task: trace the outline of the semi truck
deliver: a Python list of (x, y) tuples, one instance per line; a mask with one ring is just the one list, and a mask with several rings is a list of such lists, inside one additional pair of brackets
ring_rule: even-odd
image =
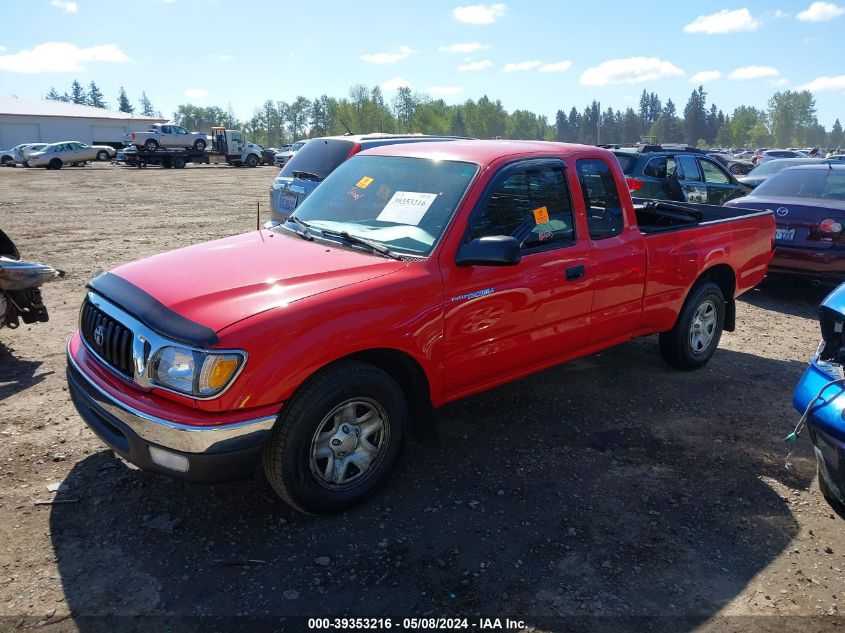
[(143, 168), (152, 165), (177, 169), (184, 168), (188, 163), (203, 164), (217, 164), (224, 163), (235, 166), (257, 167), (261, 162), (262, 150), (260, 146), (247, 141), (243, 132), (239, 130), (230, 130), (223, 127), (212, 127), (211, 132), (211, 148), (207, 149), (204, 143), (202, 149), (188, 148), (149, 148), (145, 145), (125, 148), (119, 152), (118, 159), (129, 165)]

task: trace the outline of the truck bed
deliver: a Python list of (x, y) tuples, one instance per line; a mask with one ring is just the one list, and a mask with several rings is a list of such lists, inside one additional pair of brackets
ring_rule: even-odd
[(639, 230), (645, 235), (679, 230), (696, 226), (714, 224), (751, 216), (766, 215), (772, 212), (756, 209), (734, 208), (703, 204), (636, 198), (632, 198), (638, 223)]

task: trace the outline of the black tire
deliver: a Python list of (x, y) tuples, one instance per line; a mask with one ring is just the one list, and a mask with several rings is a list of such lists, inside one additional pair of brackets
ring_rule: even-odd
[(49, 161), (47, 168), (53, 170), (59, 170), (61, 169), (63, 165), (62, 161), (58, 158), (55, 158)]
[(23, 161), (23, 163), (22, 163), (25, 168), (30, 168), (28, 161)]
[(735, 175), (739, 175), (742, 174), (743, 170), (743, 166), (739, 164), (733, 163), (729, 168), (730, 173)]
[(708, 362), (717, 349), (724, 325), (725, 313), (725, 304), (722, 292), (717, 284), (703, 279), (693, 286), (672, 329), (659, 335), (660, 352), (668, 363), (680, 369), (689, 370), (700, 368)]
[(255, 154), (251, 154), (246, 158), (245, 165), (251, 168), (255, 168), (258, 164), (258, 158)]
[(835, 512), (845, 519), (845, 505), (837, 498), (835, 494), (830, 488), (824, 478), (821, 471), (822, 466), (819, 463), (817, 467), (817, 472), (820, 490), (824, 498)]
[(102, 150), (97, 153), (97, 160), (100, 161), (108, 161), (109, 159), (109, 155), (107, 151), (106, 150)]
[(186, 161), (184, 157), (177, 156), (173, 158), (171, 162), (172, 168), (177, 169), (181, 169), (185, 167)]
[[(393, 378), (375, 366), (359, 362), (343, 362), (319, 373), (307, 381), (285, 405), (263, 453), (263, 468), (268, 481), (276, 493), (287, 503), (299, 511), (314, 514), (328, 514), (342, 511), (360, 503), (372, 494), (386, 481), (400, 454), (408, 424), (408, 408), (403, 392)], [(365, 470), (355, 469), (352, 482), (337, 484), (327, 481), (319, 472), (322, 466), (315, 447), (321, 428), (326, 433), (335, 433), (330, 441), (335, 444), (337, 435), (343, 429), (354, 444), (344, 461), (352, 464), (351, 456), (364, 446), (358, 427), (345, 421), (331, 421), (340, 417), (340, 408), (352, 406), (356, 413), (362, 409), (351, 401), (380, 414), (376, 416), (384, 429), (374, 434), (380, 439), (377, 453)], [(326, 430), (327, 424), (334, 424), (338, 428)], [(348, 471), (347, 467), (341, 471), (344, 476)]]
[(14, 167), (15, 165), (15, 161), (13, 157), (9, 156), (3, 156), (1, 160), (0, 159), (0, 164), (5, 167)]
[(148, 139), (144, 145), (144, 149), (149, 152), (154, 152), (159, 149), (159, 145), (157, 141), (153, 139)]
[(161, 164), (164, 169), (168, 169), (172, 168), (172, 162), (170, 158), (166, 158), (162, 159)]
[(197, 151), (203, 151), (205, 150), (207, 145), (206, 141), (201, 139), (197, 139), (194, 143), (193, 145), (193, 149)]

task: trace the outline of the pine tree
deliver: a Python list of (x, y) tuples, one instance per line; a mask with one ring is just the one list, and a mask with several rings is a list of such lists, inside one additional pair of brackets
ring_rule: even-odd
[(152, 105), (150, 101), (144, 92), (142, 92), (142, 96), (140, 100), (141, 109), (141, 113), (143, 116), (150, 117), (155, 116), (155, 112)]
[(90, 82), (87, 98), (87, 104), (93, 107), (104, 109), (106, 109), (107, 105), (103, 99), (103, 95), (93, 80)]
[(56, 90), (52, 85), (50, 91), (46, 96), (46, 99), (48, 100), (63, 101), (62, 97)]
[(87, 96), (84, 89), (78, 81), (74, 80), (72, 84), (71, 89), (70, 101), (75, 104), (82, 105), (87, 105)]
[(134, 108), (130, 103), (125, 91), (122, 85), (120, 88), (118, 102), (118, 108), (120, 112), (129, 113), (134, 113)]

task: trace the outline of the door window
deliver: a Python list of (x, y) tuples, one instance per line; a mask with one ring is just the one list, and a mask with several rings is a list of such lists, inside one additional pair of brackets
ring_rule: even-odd
[(678, 176), (680, 180), (700, 182), (702, 180), (697, 163), (694, 157), (687, 155), (682, 155), (675, 157), (678, 165)]
[(658, 178), (665, 178), (667, 175), (667, 158), (664, 156), (651, 159), (643, 170), (643, 175)]
[(726, 174), (714, 163), (706, 159), (701, 158), (699, 161), (704, 177), (705, 182), (713, 184), (730, 184), (730, 180)]
[(512, 236), (519, 240), (523, 251), (543, 250), (550, 245), (557, 246), (574, 243), (575, 235), (572, 209), (565, 174), (561, 167), (550, 165), (539, 165), (515, 169), (497, 186), (478, 213), (474, 214), (469, 234), (469, 240), (487, 236)]
[(170, 134), (172, 133), (172, 129), (171, 126), (162, 126), (161, 129), (161, 133), (166, 134)]
[(621, 233), (624, 224), (620, 199), (614, 176), (607, 163), (599, 159), (586, 159), (577, 161), (576, 166), (584, 200), (590, 238), (594, 240), (609, 238)]

